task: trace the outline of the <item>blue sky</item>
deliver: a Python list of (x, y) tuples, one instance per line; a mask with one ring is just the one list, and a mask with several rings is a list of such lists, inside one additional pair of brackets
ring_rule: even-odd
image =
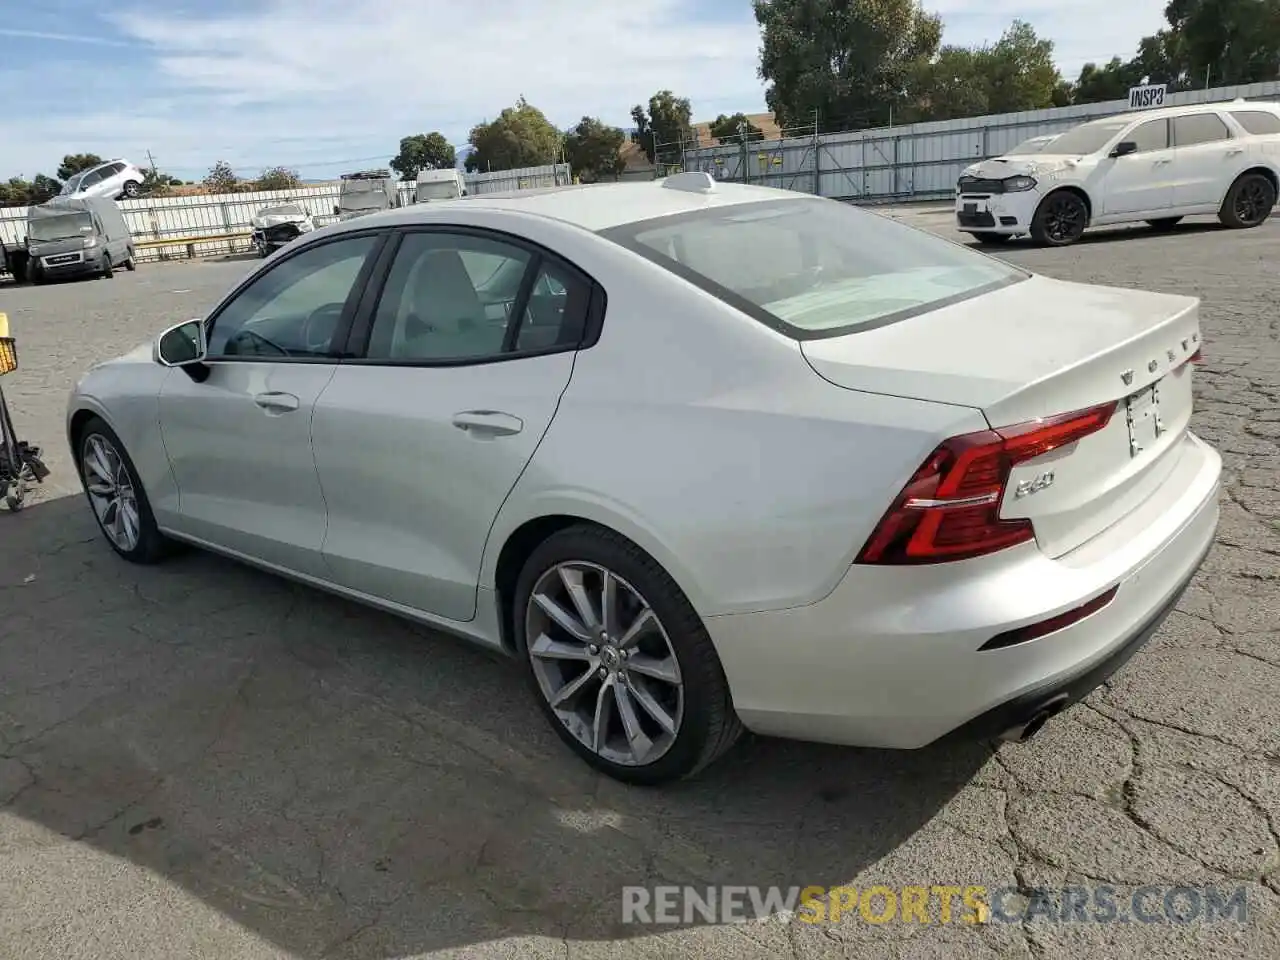
[[(358, 0), (176, 0), (169, 2), (42, 0), (0, 25), (0, 86), (7, 94), (0, 176), (53, 173), (64, 153), (86, 151), (145, 163), (148, 149), (162, 170), (195, 179), (221, 158), (247, 177), (277, 163), (295, 168), (308, 178), (333, 176), (352, 166), (387, 162), (403, 135), (437, 129), (460, 145), (471, 127), (523, 96), (563, 127), (588, 114), (627, 126), (629, 107), (664, 86), (691, 98), (696, 119), (764, 109), (763, 87), (756, 76), (759, 36), (748, 0), (648, 0), (616, 4), (600, 0)], [(1056, 41), (1059, 67), (1073, 78), (1083, 63), (1131, 55), (1139, 38), (1161, 26), (1163, 0), (924, 0), (945, 19), (944, 42), (967, 45), (994, 41), (1016, 14)]]

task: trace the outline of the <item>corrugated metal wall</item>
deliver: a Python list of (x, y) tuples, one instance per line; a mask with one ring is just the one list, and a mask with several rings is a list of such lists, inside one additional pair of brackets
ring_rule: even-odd
[[(683, 169), (706, 171), (724, 179), (815, 193), (828, 197), (868, 202), (951, 198), (960, 170), (977, 160), (997, 156), (1030, 137), (1062, 132), (1086, 120), (1128, 112), (1128, 100), (1118, 101), (828, 135), (686, 150)], [(1235, 99), (1280, 100), (1280, 81), (1170, 94), (1165, 101), (1168, 106)]]
[[(286, 202), (297, 203), (323, 223), (333, 220), (333, 209), (338, 201), (338, 186), (333, 184), (281, 191), (121, 200), (118, 204), (133, 235), (139, 241), (180, 239), (200, 237), (233, 237), (193, 244), (191, 254), (202, 256), (247, 250), (252, 217), (264, 206)], [(490, 173), (464, 174), (469, 193), (481, 194), (568, 184), (572, 181), (568, 164), (559, 164)], [(0, 208), (0, 239), (10, 244), (23, 242), (27, 207)], [(139, 249), (139, 260), (160, 259), (162, 254), (185, 258), (189, 253), (184, 246), (165, 250)], [(415, 186), (411, 181), (397, 184), (402, 202), (408, 204), (413, 200)]]

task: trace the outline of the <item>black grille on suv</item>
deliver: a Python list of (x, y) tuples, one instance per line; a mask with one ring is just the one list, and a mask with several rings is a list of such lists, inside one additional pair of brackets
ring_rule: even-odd
[(958, 189), (960, 193), (967, 194), (971, 193), (984, 194), (999, 194), (1005, 192), (1003, 180), (966, 176), (960, 178), (958, 182)]

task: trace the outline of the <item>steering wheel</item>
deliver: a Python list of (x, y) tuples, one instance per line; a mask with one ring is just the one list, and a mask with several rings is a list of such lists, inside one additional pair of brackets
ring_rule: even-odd
[(242, 338), (251, 340), (256, 344), (261, 344), (278, 353), (283, 356), (291, 356), (290, 352), (284, 347), (267, 337), (251, 329), (245, 328), (241, 328), (234, 336), (235, 341)]
[(326, 353), (330, 348), (341, 318), (344, 303), (331, 303), (320, 306), (309, 315), (304, 323), (302, 334), (304, 346), (309, 353)]

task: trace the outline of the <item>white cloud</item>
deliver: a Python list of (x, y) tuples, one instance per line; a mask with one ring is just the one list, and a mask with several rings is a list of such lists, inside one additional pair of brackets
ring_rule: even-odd
[[(150, 148), (163, 168), (195, 175), (221, 157), (248, 174), (275, 162), (300, 165), (305, 173), (334, 174), (346, 160), (389, 159), (402, 135), (438, 128), (459, 144), (475, 122), (491, 117), (522, 95), (564, 127), (589, 114), (626, 126), (629, 108), (663, 86), (691, 98), (697, 119), (763, 108), (763, 88), (756, 76), (759, 35), (746, 0), (737, 21), (691, 22), (689, 0), (650, 0), (639, 4), (594, 0), (547, 0), (518, 4), (505, 0), (361, 0), (261, 0), (251, 6), (229, 5), (200, 15), (172, 12), (163, 4), (107, 16), (139, 54), (125, 59), (112, 49), (110, 64), (83, 59), (58, 66), (59, 82), (96, 90), (106, 72), (114, 70), (122, 95), (103, 102), (58, 98), (79, 112), (34, 113), (21, 119), (22, 138), (8, 140), (5, 158), (19, 170), (50, 169), (65, 152), (82, 149), (140, 160)], [(947, 43), (993, 42), (1016, 13), (1057, 41), (1061, 65), (1072, 75), (1085, 60), (1130, 55), (1139, 37), (1158, 27), (1162, 0), (1136, 0), (1117, 6), (1098, 0), (925, 0), (948, 21)], [(93, 49), (94, 36), (63, 36), (80, 52)]]

